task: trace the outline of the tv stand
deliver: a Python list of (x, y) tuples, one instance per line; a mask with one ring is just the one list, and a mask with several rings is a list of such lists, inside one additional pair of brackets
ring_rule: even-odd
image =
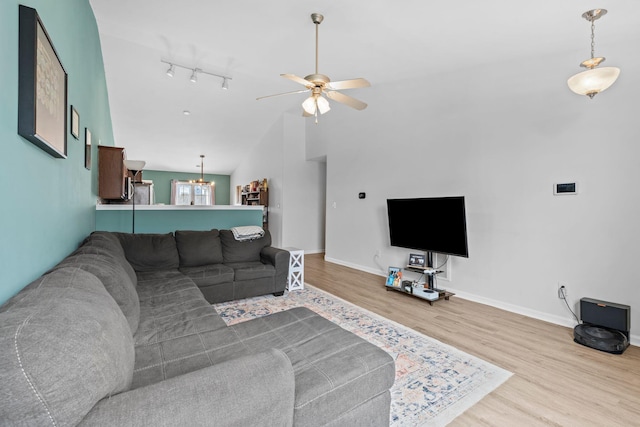
[(421, 273), (427, 275), (427, 280), (422, 286), (418, 285), (417, 281), (411, 281), (405, 280), (401, 282), (400, 286), (385, 285), (386, 291), (393, 290), (414, 296), (415, 297), (428, 301), (431, 306), (434, 302), (443, 299), (447, 301), (455, 294), (446, 290), (433, 288), (434, 276), (443, 272), (438, 270), (434, 270), (430, 267), (424, 268), (408, 266), (403, 269), (404, 270)]

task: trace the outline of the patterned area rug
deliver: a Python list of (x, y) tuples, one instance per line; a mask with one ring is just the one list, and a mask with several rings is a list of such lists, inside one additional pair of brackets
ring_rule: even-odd
[(263, 296), (213, 305), (229, 325), (299, 306), (306, 307), (383, 349), (392, 355), (396, 362), (396, 379), (391, 391), (391, 408), (390, 425), (394, 427), (417, 426), (444, 426), (473, 405), (509, 378), (511, 373), (429, 337), (309, 285), (305, 283), (305, 289), (285, 293), (283, 297)]

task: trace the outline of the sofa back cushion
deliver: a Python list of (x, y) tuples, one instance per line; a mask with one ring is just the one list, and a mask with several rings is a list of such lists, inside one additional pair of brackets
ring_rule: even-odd
[(114, 255), (118, 255), (124, 258), (125, 254), (123, 249), (118, 238), (115, 233), (104, 231), (94, 231), (84, 240), (81, 246), (87, 246), (100, 247), (108, 250), (114, 253)]
[(127, 259), (135, 271), (152, 271), (172, 269), (177, 269), (179, 266), (179, 257), (175, 239), (172, 233), (164, 234), (141, 234), (115, 233), (120, 241), (125, 253)]
[(2, 425), (77, 425), (100, 399), (128, 389), (131, 383), (134, 364), (134, 345), (129, 325), (115, 302), (95, 276), (81, 269), (68, 267), (55, 270), (34, 281), (0, 308), (0, 377), (3, 381), (0, 396), (0, 418)]
[(111, 254), (124, 261), (122, 265), (134, 285), (137, 285), (137, 277), (133, 268), (127, 260), (124, 250), (116, 234), (112, 232), (100, 231), (94, 231), (84, 241), (81, 246), (84, 248), (102, 248), (108, 250)]
[(180, 260), (180, 267), (193, 267), (223, 263), (222, 247), (218, 230), (214, 229), (210, 231), (195, 231), (181, 230), (175, 232), (175, 238)]
[(131, 329), (131, 333), (135, 334), (138, 327), (140, 316), (140, 307), (138, 294), (136, 290), (137, 279), (134, 283), (122, 264), (126, 264), (133, 273), (135, 279), (135, 274), (126, 260), (115, 255), (103, 248), (91, 246), (81, 246), (79, 249), (59, 263), (54, 269), (69, 267), (76, 267), (93, 274), (100, 280), (105, 288), (121, 309)]
[(265, 229), (265, 235), (261, 238), (251, 240), (241, 241), (237, 241), (230, 230), (220, 230), (220, 238), (222, 243), (224, 263), (247, 262), (251, 262), (260, 261), (260, 254), (263, 248), (271, 245), (271, 237), (269, 231)]

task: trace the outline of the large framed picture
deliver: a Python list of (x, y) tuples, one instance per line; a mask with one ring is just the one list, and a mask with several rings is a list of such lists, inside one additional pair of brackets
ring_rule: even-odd
[(19, 5), (19, 78), (18, 133), (22, 136), (54, 157), (66, 158), (67, 154), (67, 74), (57, 54), (46, 30), (35, 9)]

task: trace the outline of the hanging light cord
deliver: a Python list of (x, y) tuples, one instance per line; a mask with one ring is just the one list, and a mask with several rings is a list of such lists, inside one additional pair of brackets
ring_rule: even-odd
[(591, 21), (591, 57), (592, 59), (596, 56), (594, 56), (595, 48), (595, 20), (592, 16)]
[(315, 74), (318, 74), (318, 48), (319, 44), (318, 43), (319, 25), (318, 23), (315, 24), (316, 34), (316, 50), (316, 61)]

